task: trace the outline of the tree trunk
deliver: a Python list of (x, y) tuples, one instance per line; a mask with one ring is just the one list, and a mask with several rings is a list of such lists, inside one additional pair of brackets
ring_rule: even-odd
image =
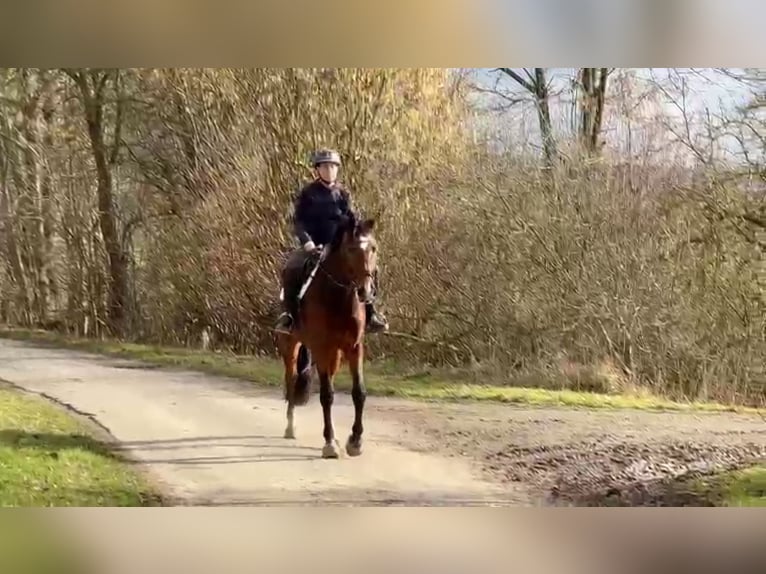
[(549, 105), (549, 99), (548, 88), (545, 76), (544, 68), (535, 68), (535, 82), (534, 86), (544, 154), (546, 166), (550, 168), (553, 166), (557, 153), (551, 120)]
[(582, 91), (580, 99), (580, 116), (579, 137), (581, 144), (587, 155), (598, 155), (601, 148), (599, 137), (601, 132), (608, 72), (608, 68), (582, 68), (579, 75), (580, 87)]
[(551, 120), (549, 102), (549, 92), (544, 68), (534, 68), (534, 75), (525, 69), (526, 78), (509, 68), (500, 68), (501, 71), (512, 78), (534, 96), (534, 101), (537, 112), (546, 168), (552, 168), (558, 155)]
[(7, 260), (11, 275), (17, 287), (16, 304), (17, 316), (20, 310), (22, 324), (29, 325), (31, 321), (31, 305), (32, 295), (27, 274), (20, 251), (16, 235), (16, 222), (15, 211), (12, 207), (13, 201), (11, 197), (10, 182), (8, 176), (10, 157), (6, 146), (12, 145), (7, 142), (2, 150), (2, 163), (0, 167), (0, 215), (4, 220), (5, 244)]
[(104, 109), (104, 99), (103, 94), (106, 84), (115, 72), (110, 71), (100, 72), (73, 71), (68, 73), (80, 88), (90, 142), (97, 173), (97, 191), (99, 214), (99, 225), (108, 257), (109, 269), (108, 314), (109, 329), (113, 335), (122, 336), (125, 332), (126, 307), (128, 297), (127, 262), (117, 228), (113, 196), (113, 183), (108, 151), (104, 139), (103, 113)]
[(45, 145), (50, 143), (50, 131), (49, 120), (52, 113), (50, 107), (53, 85), (51, 78), (46, 71), (29, 72), (24, 71), (26, 97), (23, 108), (22, 134), (26, 142), (25, 151), (26, 171), (28, 175), (28, 188), (24, 191), (28, 194), (31, 220), (28, 238), (31, 250), (31, 267), (34, 271), (36, 288), (35, 295), (37, 322), (41, 325), (45, 325), (49, 319), (50, 301), (50, 254), (51, 248), (49, 228), (51, 211), (50, 206), (50, 174), (45, 161)]

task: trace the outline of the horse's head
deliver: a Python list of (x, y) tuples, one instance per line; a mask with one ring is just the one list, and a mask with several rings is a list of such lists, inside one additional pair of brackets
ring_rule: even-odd
[(353, 215), (343, 222), (338, 228), (331, 245), (331, 253), (338, 257), (346, 279), (358, 287), (362, 288), (365, 297), (369, 295), (372, 289), (372, 277), (375, 271), (377, 263), (377, 243), (373, 233), (375, 223), (374, 219), (357, 220)]

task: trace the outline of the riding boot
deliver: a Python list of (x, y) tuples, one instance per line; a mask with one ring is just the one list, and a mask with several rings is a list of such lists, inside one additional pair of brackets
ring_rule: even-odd
[(369, 301), (365, 303), (366, 315), (366, 332), (373, 333), (386, 332), (389, 327), (388, 323), (384, 316), (383, 316), (375, 310), (373, 301)]
[(297, 295), (293, 284), (288, 284), (283, 291), (283, 312), (278, 319), (276, 326), (276, 330), (289, 333), (297, 328), (299, 312), (299, 305), (297, 301)]

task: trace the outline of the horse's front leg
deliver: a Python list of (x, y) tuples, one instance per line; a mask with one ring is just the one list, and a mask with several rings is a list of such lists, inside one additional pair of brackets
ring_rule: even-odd
[(352, 397), (355, 414), (351, 432), (346, 444), (346, 450), (349, 456), (359, 456), (362, 451), (363, 417), (363, 413), (366, 397), (366, 388), (364, 383), (363, 370), (363, 343), (360, 342), (357, 346), (346, 352), (346, 356), (349, 366), (352, 378)]
[(340, 360), (340, 351), (334, 351), (327, 357), (323, 357), (317, 364), (319, 373), (320, 383), (320, 401), (323, 412), (324, 429), (323, 434), (325, 442), (322, 452), (322, 458), (338, 458), (340, 454), (340, 449), (337, 439), (336, 441), (332, 415), (332, 407), (334, 400), (334, 377), (337, 372)]

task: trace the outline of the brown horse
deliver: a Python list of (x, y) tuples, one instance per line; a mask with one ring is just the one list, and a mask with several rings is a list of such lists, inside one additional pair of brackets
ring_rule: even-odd
[[(366, 297), (372, 287), (372, 276), (375, 270), (377, 245), (372, 233), (375, 223), (373, 218), (358, 222), (353, 216), (339, 226), (333, 241), (325, 247), (313, 277), (303, 296), (291, 335), (280, 332), (277, 336), (277, 345), (284, 363), (284, 387), (287, 406), (287, 426), (284, 434), (285, 438), (295, 438), (294, 407), (307, 404), (310, 393), (312, 356), (320, 382), (320, 401), (323, 411), (325, 443), (322, 452), (322, 458), (339, 458), (339, 445), (336, 439), (331, 412), (334, 396), (333, 383), (343, 357), (348, 363), (353, 382), (352, 393), (355, 415), (351, 433), (346, 444), (346, 451), (351, 456), (359, 456), (362, 450), (363, 412), (366, 396), (363, 373), (365, 321), (365, 307), (359, 296), (360, 291)], [(295, 266), (288, 263), (282, 273), (283, 286), (293, 279), (288, 274), (293, 273)], [(306, 257), (297, 251), (292, 257)]]

